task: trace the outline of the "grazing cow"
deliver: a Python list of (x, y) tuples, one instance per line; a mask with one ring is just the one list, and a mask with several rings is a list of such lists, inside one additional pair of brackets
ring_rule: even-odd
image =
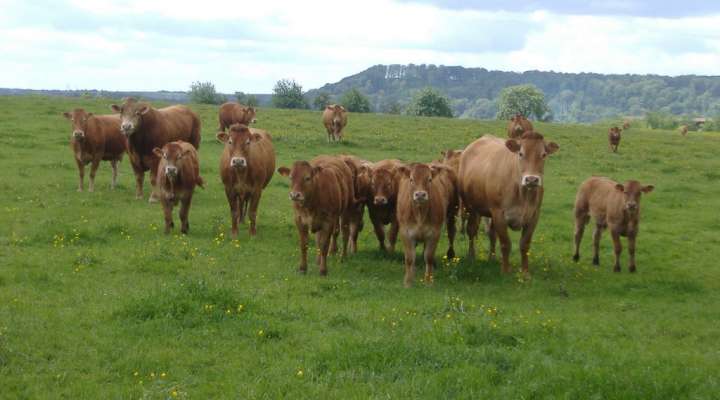
[(612, 152), (617, 152), (620, 143), (621, 137), (621, 130), (617, 127), (613, 127), (609, 129), (608, 135), (609, 147)]
[(688, 126), (686, 125), (682, 125), (680, 128), (680, 132), (683, 137), (687, 136), (688, 132)]
[(169, 234), (174, 225), (172, 214), (173, 207), (180, 201), (180, 210), (179, 215), (181, 222), (181, 232), (187, 235), (189, 228), (188, 215), (195, 186), (204, 187), (204, 182), (199, 173), (199, 161), (196, 149), (192, 144), (182, 141), (176, 141), (165, 144), (162, 148), (156, 147), (152, 151), (160, 159), (157, 175), (157, 181), (159, 189), (159, 198), (164, 211), (165, 227), (165, 233)]
[(127, 149), (127, 139), (120, 133), (120, 118), (114, 115), (96, 115), (87, 112), (81, 108), (77, 108), (70, 112), (66, 112), (62, 115), (72, 122), (72, 134), (70, 144), (74, 154), (79, 173), (78, 191), (84, 191), (84, 171), (87, 164), (91, 163), (89, 191), (93, 192), (96, 172), (101, 161), (110, 161), (112, 168), (112, 181), (111, 188), (115, 188), (117, 181), (117, 163), (122, 160), (123, 154)]
[(428, 283), (432, 283), (435, 251), (440, 237), (443, 224), (447, 223), (447, 230), (450, 246), (447, 253), (448, 257), (454, 257), (453, 243), (455, 232), (455, 226), (454, 222), (457, 203), (457, 195), (455, 175), (451, 168), (441, 164), (426, 164), (414, 163), (407, 166), (399, 166), (398, 173), (401, 177), (399, 186), (397, 205), (397, 219), (400, 226), (399, 233), (404, 245), (405, 270), (404, 285), (409, 288), (414, 282), (415, 271), (416, 247), (418, 242), (424, 242), (424, 257), (426, 265), (424, 280)]
[(332, 105), (327, 105), (323, 113), (323, 123), (327, 131), (328, 137), (328, 142), (342, 140), (343, 136), (343, 130), (347, 123), (347, 113), (345, 108), (341, 105), (331, 104)]
[(479, 225), (479, 216), (490, 217), (492, 221), (488, 233), (490, 244), (490, 257), (494, 257), (496, 236), (500, 239), (502, 255), (502, 272), (510, 273), (509, 256), (511, 245), (507, 229), (522, 230), (520, 249), (523, 272), (528, 273), (528, 253), (534, 231), (539, 219), (544, 190), (543, 181), (545, 158), (559, 149), (557, 143), (545, 141), (542, 135), (536, 132), (526, 132), (521, 138), (505, 140), (491, 136), (484, 136), (470, 144), (464, 151), (461, 157), (459, 173), (459, 189), (464, 206), (469, 213), (467, 225), (467, 232), (469, 240), (469, 257), (474, 260), (475, 254), (474, 244)]
[(338, 229), (339, 224), (343, 234), (343, 241), (342, 260), (346, 255), (349, 230), (350, 213), (355, 201), (352, 173), (347, 164), (340, 157), (324, 156), (319, 156), (309, 161), (296, 161), (291, 168), (283, 167), (278, 168), (278, 174), (290, 178), (290, 199), (292, 200), (295, 214), (295, 223), (299, 232), (301, 256), (299, 271), (304, 274), (307, 270), (308, 232), (316, 233), (316, 243), (319, 248), (318, 263), (321, 276), (327, 275), (327, 256), (329, 251), (331, 238)]
[[(136, 178), (136, 199), (143, 198), (143, 190), (144, 172), (150, 169), (151, 186), (156, 187), (156, 181), (159, 159), (154, 152), (154, 148), (161, 148), (167, 143), (180, 140), (190, 143), (197, 149), (200, 143), (200, 120), (196, 114), (186, 106), (178, 105), (157, 109), (144, 102), (140, 102), (133, 98), (126, 98), (121, 105), (112, 104), (111, 109), (121, 115), (121, 130), (128, 139), (128, 151)], [(149, 201), (155, 201), (155, 191)]]
[[(371, 163), (367, 161), (351, 155), (341, 155), (340, 157), (348, 166), (352, 172), (354, 185), (354, 192), (356, 197), (356, 201), (350, 213), (349, 226), (349, 241), (350, 253), (357, 253), (357, 242), (359, 234), (364, 229), (364, 210), (368, 199), (372, 199), (372, 194), (371, 177), (369, 171)], [(334, 241), (331, 245), (331, 253), (333, 245), (337, 246)]]
[(524, 116), (522, 114), (518, 113), (509, 120), (507, 129), (508, 137), (513, 139), (521, 137), (525, 132), (533, 131), (533, 126), (531, 122)]
[[(401, 161), (393, 159), (379, 161), (370, 167), (364, 167), (370, 176), (371, 190), (367, 200), (369, 215), (381, 250), (385, 252), (393, 252), (395, 248), (399, 226), (396, 215), (397, 193), (398, 193), (400, 176), (398, 173), (398, 168), (403, 165)], [(385, 245), (385, 230), (384, 226), (390, 224), (388, 235), (389, 247)]]
[(635, 247), (636, 239), (639, 229), (641, 193), (650, 193), (655, 187), (651, 185), (642, 186), (639, 181), (631, 180), (622, 185), (605, 177), (592, 177), (582, 183), (577, 193), (574, 212), (575, 216), (575, 252), (573, 259), (578, 262), (580, 256), (579, 249), (585, 227), (592, 216), (595, 220), (596, 226), (593, 235), (593, 265), (599, 265), (599, 244), (602, 232), (605, 228), (609, 229), (613, 240), (615, 260), (614, 267), (615, 272), (621, 272), (619, 260), (622, 249), (619, 236), (627, 236), (629, 255), (629, 272), (636, 272), (635, 253)]
[(237, 238), (238, 230), (238, 223), (243, 222), (249, 206), (249, 216), (250, 222), (249, 235), (256, 236), (256, 221), (257, 211), (262, 192), (271, 180), (275, 167), (275, 154), (270, 134), (262, 130), (251, 129), (244, 125), (234, 123), (227, 132), (217, 132), (217, 139), (225, 145), (220, 161), (220, 174), (230, 208), (232, 224), (232, 235)]
[[(441, 151), (442, 159), (440, 162), (450, 167), (457, 177), (459, 172), (459, 168), (460, 160), (463, 150), (454, 150), (450, 149), (445, 151)], [(457, 209), (461, 219), (461, 232), (464, 236), (466, 229), (467, 215), (460, 199)]]
[(629, 121), (625, 120), (623, 123), (622, 128), (623, 130), (627, 130), (631, 127), (631, 123)]
[(220, 106), (218, 115), (219, 125), (218, 131), (224, 131), (235, 124), (240, 124), (248, 126), (251, 124), (256, 122), (256, 108), (239, 104), (234, 102), (227, 102)]

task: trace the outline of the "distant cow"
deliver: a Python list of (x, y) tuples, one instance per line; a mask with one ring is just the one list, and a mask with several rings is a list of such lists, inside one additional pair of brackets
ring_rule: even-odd
[(617, 127), (611, 127), (608, 133), (608, 137), (609, 147), (612, 152), (617, 152), (621, 139), (621, 130)]
[(70, 144), (74, 154), (79, 173), (78, 191), (84, 191), (84, 171), (87, 164), (91, 163), (89, 191), (93, 192), (96, 173), (101, 160), (110, 161), (112, 168), (112, 181), (111, 188), (115, 188), (117, 181), (117, 163), (122, 160), (123, 154), (127, 149), (127, 140), (120, 130), (120, 117), (113, 115), (96, 115), (87, 112), (81, 108), (77, 108), (70, 112), (66, 112), (62, 115), (72, 122), (72, 134)]
[(614, 267), (615, 272), (621, 272), (619, 260), (622, 249), (619, 236), (627, 236), (629, 255), (629, 272), (636, 272), (635, 253), (636, 238), (639, 230), (641, 193), (650, 193), (655, 187), (651, 185), (642, 186), (639, 181), (631, 180), (622, 185), (605, 177), (592, 177), (582, 183), (577, 193), (575, 205), (575, 253), (573, 259), (578, 262), (580, 256), (579, 249), (585, 226), (592, 216), (596, 222), (595, 230), (593, 234), (593, 265), (599, 265), (599, 244), (602, 232), (607, 227), (610, 232), (613, 240), (615, 260)]
[(688, 132), (688, 126), (686, 125), (682, 125), (680, 128), (680, 132), (683, 137), (687, 136)]
[(631, 127), (631, 123), (627, 120), (623, 122), (622, 127), (623, 130), (627, 130)]
[(322, 116), (324, 125), (327, 131), (328, 137), (328, 142), (342, 140), (343, 136), (343, 130), (347, 123), (347, 114), (346, 110), (342, 105), (331, 104), (326, 106)]
[(546, 142), (541, 134), (534, 132), (525, 132), (521, 138), (504, 140), (491, 136), (484, 136), (470, 144), (464, 151), (461, 157), (459, 173), (459, 185), (461, 198), (468, 213), (467, 232), (469, 240), (469, 258), (475, 259), (475, 250), (474, 246), (479, 226), (479, 216), (490, 217), (492, 221), (488, 233), (490, 244), (490, 256), (494, 257), (496, 236), (500, 239), (502, 255), (502, 272), (510, 273), (509, 255), (511, 248), (511, 244), (507, 229), (522, 230), (520, 249), (523, 272), (528, 273), (528, 253), (535, 228), (538, 222), (544, 193), (543, 182), (544, 166), (546, 157), (556, 152), (560, 148), (555, 142)]
[(398, 195), (397, 218), (400, 226), (399, 233), (404, 245), (405, 267), (404, 285), (408, 287), (413, 285), (415, 274), (416, 247), (419, 241), (424, 243), (424, 257), (426, 268), (424, 280), (428, 283), (432, 282), (433, 278), (434, 256), (441, 233), (443, 224), (447, 224), (447, 229), (450, 246), (448, 252), (448, 257), (454, 257), (453, 243), (455, 232), (455, 226), (454, 222), (457, 203), (457, 193), (454, 173), (449, 167), (439, 164), (434, 165), (416, 163), (406, 166), (399, 166), (398, 171), (401, 177)]
[(350, 168), (353, 175), (354, 189), (356, 201), (350, 213), (349, 228), (349, 239), (350, 253), (357, 253), (357, 242), (359, 234), (364, 228), (364, 212), (367, 201), (372, 201), (372, 195), (371, 176), (369, 169), (371, 163), (367, 161), (351, 155), (342, 155), (340, 157)]
[(335, 233), (339, 223), (343, 234), (343, 245), (342, 258), (346, 257), (349, 228), (349, 213), (355, 201), (352, 174), (351, 170), (343, 160), (338, 157), (326, 156), (320, 156), (309, 161), (296, 161), (291, 168), (283, 167), (278, 168), (278, 174), (290, 178), (290, 199), (292, 200), (295, 214), (295, 223), (299, 232), (301, 256), (299, 270), (304, 274), (307, 270), (308, 232), (316, 233), (316, 243), (319, 248), (318, 262), (321, 275), (327, 275), (327, 257), (329, 250), (331, 238)]
[[(126, 98), (121, 105), (112, 104), (111, 109), (121, 115), (121, 130), (128, 138), (128, 150), (136, 178), (136, 198), (140, 199), (143, 195), (144, 172), (150, 169), (151, 186), (156, 187), (157, 168), (160, 160), (153, 152), (154, 147), (161, 148), (167, 143), (179, 140), (185, 141), (191, 144), (197, 149), (201, 141), (200, 130), (201, 126), (199, 117), (186, 106), (177, 105), (159, 109), (155, 109), (147, 103), (138, 101), (133, 98)], [(151, 196), (151, 202), (155, 198)]]
[[(460, 160), (463, 150), (455, 150), (449, 149), (440, 152), (443, 158), (439, 161), (452, 169), (456, 176), (457, 176), (459, 172), (459, 168)], [(466, 229), (467, 215), (460, 199), (458, 206), (458, 213), (461, 219), (461, 232), (464, 236)]]
[[(401, 161), (393, 159), (379, 161), (366, 168), (370, 176), (371, 194), (367, 202), (370, 219), (381, 250), (387, 252), (393, 252), (395, 248), (397, 237), (399, 227), (396, 214), (397, 196), (399, 188), (399, 184), (400, 176), (398, 172), (398, 168), (403, 165)], [(385, 242), (385, 230), (384, 226), (390, 224), (390, 228), (388, 232), (388, 237), (389, 247)]]
[(220, 161), (220, 175), (225, 187), (225, 191), (231, 213), (232, 227), (232, 235), (237, 238), (238, 230), (238, 223), (243, 222), (249, 206), (249, 215), (250, 223), (249, 234), (252, 236), (256, 235), (256, 221), (257, 211), (262, 192), (271, 180), (275, 167), (275, 154), (270, 135), (265, 131), (252, 129), (240, 124), (233, 124), (227, 132), (217, 132), (217, 139), (225, 145)]
[(234, 124), (240, 124), (248, 126), (251, 124), (256, 122), (256, 108), (239, 104), (234, 102), (228, 102), (220, 105), (218, 116), (219, 126), (218, 131), (224, 131), (229, 128)]
[(160, 160), (157, 175), (157, 180), (160, 201), (164, 211), (165, 227), (165, 233), (168, 234), (174, 226), (172, 214), (173, 208), (180, 201), (180, 210), (179, 215), (181, 222), (181, 232), (186, 235), (189, 230), (188, 216), (194, 190), (196, 186), (204, 187), (204, 183), (199, 173), (199, 161), (197, 151), (192, 144), (181, 141), (176, 141), (165, 144), (162, 148), (154, 147), (153, 152)]
[(518, 113), (509, 120), (507, 130), (509, 138), (518, 138), (522, 136), (525, 132), (533, 131), (533, 126), (531, 122), (524, 116), (522, 114)]

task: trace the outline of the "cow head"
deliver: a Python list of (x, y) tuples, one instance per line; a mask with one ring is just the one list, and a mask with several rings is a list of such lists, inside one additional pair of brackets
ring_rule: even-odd
[(333, 112), (332, 124), (335, 129), (339, 129), (342, 122), (342, 114), (347, 111), (343, 106), (335, 104), (326, 105), (326, 109)]
[(525, 125), (529, 123), (526, 118), (522, 114), (518, 113), (510, 119), (510, 130), (513, 135), (513, 137), (522, 135), (526, 128)]
[(641, 195), (653, 191), (654, 187), (653, 185), (642, 186), (639, 181), (631, 180), (624, 184), (616, 184), (615, 189), (622, 193), (624, 197), (624, 209), (631, 214), (635, 214), (639, 212)]
[(256, 117), (257, 109), (254, 107), (249, 106), (244, 108), (244, 120), (247, 121), (247, 124), (253, 124), (257, 122)]
[(185, 149), (177, 143), (171, 142), (161, 148), (157, 147), (153, 148), (153, 153), (160, 158), (160, 166), (162, 169), (162, 173), (172, 182), (176, 181), (179, 174), (186, 159), (191, 150)]
[(398, 189), (398, 169), (396, 168), (391, 169), (383, 168), (370, 169), (370, 183), (373, 195), (373, 203), (376, 205), (386, 205), (396, 197)]
[(322, 167), (317, 166), (313, 167), (308, 161), (297, 161), (293, 164), (292, 169), (285, 167), (278, 168), (278, 173), (283, 176), (290, 178), (290, 191), (289, 196), (292, 201), (302, 203), (314, 195), (315, 184), (314, 184), (318, 174), (322, 171)]
[(519, 139), (508, 139), (505, 143), (508, 150), (514, 153), (518, 156), (519, 169), (521, 174), (521, 179), (520, 183), (521, 187), (530, 189), (542, 187), (543, 182), (544, 164), (547, 156), (554, 153), (559, 150), (559, 146), (553, 142), (546, 142), (541, 134), (533, 131), (525, 132)]
[(143, 116), (147, 114), (152, 108), (147, 103), (139, 102), (135, 99), (130, 97), (123, 100), (123, 103), (119, 106), (115, 104), (111, 105), (111, 109), (116, 113), (120, 113), (121, 119), (121, 130), (125, 135), (129, 137), (141, 127)]
[(430, 190), (432, 183), (432, 181), (441, 170), (441, 167), (418, 163), (414, 163), (409, 165), (405, 165), (398, 167), (398, 172), (403, 179), (408, 181), (411, 189), (412, 197), (413, 202), (417, 204), (426, 204), (430, 199)]
[(619, 127), (615, 126), (610, 128), (609, 133), (611, 137), (620, 137), (621, 131)]
[(77, 108), (70, 112), (64, 112), (63, 114), (65, 118), (69, 119), (72, 123), (72, 138), (80, 141), (84, 140), (87, 128), (87, 122), (93, 115), (92, 113), (88, 113), (83, 109)]
[(219, 141), (225, 143), (226, 148), (230, 153), (229, 166), (237, 171), (243, 171), (248, 167), (251, 147), (252, 143), (260, 140), (262, 136), (260, 134), (251, 132), (247, 126), (239, 124), (235, 124), (230, 127), (229, 132), (218, 132), (216, 136)]

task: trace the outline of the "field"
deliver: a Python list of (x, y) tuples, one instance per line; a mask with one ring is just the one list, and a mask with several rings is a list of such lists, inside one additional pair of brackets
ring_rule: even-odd
[[(537, 130), (560, 145), (560, 151), (548, 160), (545, 173), (546, 199), (531, 250), (531, 279), (501, 275), (498, 262), (487, 262), (487, 239), (479, 240), (479, 261), (466, 262), (467, 240), (458, 234), (459, 262), (440, 260), (447, 242), (440, 243), (435, 285), (402, 289), (402, 255), (384, 256), (379, 251), (368, 220), (360, 238), (360, 252), (341, 264), (338, 257), (329, 258), (329, 277), (322, 278), (312, 263), (306, 276), (296, 274), (299, 252), (286, 179), (276, 174), (262, 198), (258, 219), (258, 237), (250, 239), (244, 225), (237, 241), (229, 239), (229, 211), (217, 171), (221, 146), (215, 139), (216, 107), (196, 105), (202, 119), (201, 172), (208, 185), (196, 193), (190, 213), (190, 235), (164, 235), (160, 205), (134, 200), (134, 181), (127, 158), (121, 163), (120, 186), (111, 192), (109, 163), (100, 165), (95, 193), (76, 192), (77, 174), (69, 146), (70, 124), (60, 115), (78, 105), (99, 114), (107, 112), (112, 101), (29, 97), (0, 97), (0, 344), (0, 399), (66, 398), (197, 398), (566, 398), (627, 399), (716, 398), (720, 392), (720, 267), (720, 160), (720, 135), (695, 133), (684, 139), (676, 132), (632, 128), (624, 135), (618, 155), (607, 152), (607, 126), (536, 124)], [(280, 166), (319, 154), (350, 153), (371, 160), (395, 157), (410, 161), (431, 161), (445, 148), (460, 148), (486, 132), (504, 136), (504, 122), (351, 114), (345, 144), (327, 145), (319, 112), (260, 109), (257, 126), (272, 132)], [(636, 274), (627, 273), (627, 253), (622, 256), (623, 273), (612, 273), (611, 238), (603, 236), (600, 268), (591, 266), (591, 232), (586, 232), (580, 263), (572, 263), (573, 202), (577, 185), (593, 173), (654, 184), (657, 190), (643, 197)], [(517, 233), (513, 233), (512, 263), (518, 271)]]

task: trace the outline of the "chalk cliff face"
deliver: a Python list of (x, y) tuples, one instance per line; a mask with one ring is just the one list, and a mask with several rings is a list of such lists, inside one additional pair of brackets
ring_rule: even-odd
[(377, 65), (359, 73), (308, 92), (307, 96), (311, 100), (320, 93), (329, 93), (333, 99), (338, 99), (345, 91), (356, 88), (369, 97), (375, 111), (384, 111), (393, 104), (403, 106), (407, 105), (416, 91), (431, 85), (450, 98), (456, 116), (471, 118), (493, 118), (497, 111), (495, 102), (501, 90), (509, 85), (533, 84), (543, 91), (554, 119), (559, 121), (590, 122), (600, 119), (621, 116), (643, 115), (649, 111), (663, 111), (674, 114), (720, 115), (720, 76), (683, 76), (673, 77), (653, 75), (607, 75), (591, 73), (563, 73), (536, 71), (516, 72), (492, 71), (482, 68), (466, 68), (457, 66), (411, 65)]

